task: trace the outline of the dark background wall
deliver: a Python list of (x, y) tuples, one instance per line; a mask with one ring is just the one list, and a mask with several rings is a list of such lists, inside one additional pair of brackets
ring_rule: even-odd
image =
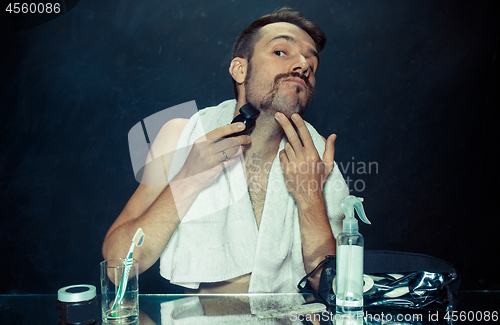
[[(321, 26), (328, 37), (317, 78), (317, 94), (304, 116), (325, 136), (337, 132), (336, 160), (350, 184), (352, 194), (365, 197), (365, 209), (373, 225), (360, 227), (366, 239), (366, 249), (385, 249), (418, 252), (436, 256), (454, 264), (462, 276), (462, 289), (500, 289), (495, 261), (498, 257), (499, 184), (497, 122), (499, 1), (416, 0), (286, 1), (145, 1), (115, 0), (107, 1), (81, 1), (67, 13), (44, 24), (14, 32), (6, 14), (2, 13), (0, 96), (0, 203), (1, 215), (0, 240), (2, 251), (0, 293), (54, 293), (62, 286), (79, 283), (98, 284), (102, 242), (106, 232), (138, 185), (134, 177), (128, 149), (127, 133), (132, 126), (155, 112), (195, 99), (199, 109), (233, 97), (228, 70), (232, 43), (241, 30), (261, 15), (287, 3)], [(170, 292), (174, 289), (161, 279), (156, 265), (141, 276), (141, 293)]]

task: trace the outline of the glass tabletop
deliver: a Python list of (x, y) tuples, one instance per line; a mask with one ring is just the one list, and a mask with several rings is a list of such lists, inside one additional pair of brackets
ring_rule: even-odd
[[(364, 317), (360, 322), (343, 322), (335, 317), (335, 311), (328, 310), (314, 314), (310, 314), (297, 312), (303, 304), (314, 302), (312, 294), (243, 294), (221, 295), (191, 295), (169, 294), (156, 295), (143, 294), (139, 295), (140, 314), (139, 323), (143, 325), (190, 324), (372, 324), (385, 324), (389, 322), (402, 324), (455, 324), (465, 322), (494, 323), (498, 322), (500, 307), (500, 291), (460, 291), (458, 299), (458, 303), (453, 313), (447, 313), (422, 310), (396, 310), (365, 308)], [(26, 295), (0, 295), (0, 324), (58, 324), (58, 313), (56, 308), (57, 294), (28, 294)], [(268, 315), (272, 311), (275, 317)], [(95, 324), (101, 323), (99, 318)]]

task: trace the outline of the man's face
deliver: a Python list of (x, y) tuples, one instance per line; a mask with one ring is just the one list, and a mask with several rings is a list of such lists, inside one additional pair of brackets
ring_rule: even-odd
[(245, 83), (246, 100), (263, 111), (280, 111), (289, 117), (295, 112), (301, 114), (305, 111), (314, 91), (315, 81), (315, 74), (319, 61), (314, 41), (306, 32), (297, 26), (289, 23), (280, 22), (267, 25), (261, 28), (260, 32), (262, 37), (255, 45), (254, 53), (249, 66)]

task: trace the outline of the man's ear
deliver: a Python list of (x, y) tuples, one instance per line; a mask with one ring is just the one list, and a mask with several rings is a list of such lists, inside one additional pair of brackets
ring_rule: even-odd
[(248, 65), (247, 63), (247, 59), (238, 57), (235, 57), (231, 62), (229, 69), (229, 71), (233, 79), (239, 84), (243, 84), (246, 78)]

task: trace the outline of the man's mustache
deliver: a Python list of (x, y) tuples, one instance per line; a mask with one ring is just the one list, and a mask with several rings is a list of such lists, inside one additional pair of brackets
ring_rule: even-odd
[(308, 77), (303, 74), (293, 71), (295, 72), (284, 73), (277, 75), (274, 82), (276, 87), (281, 80), (294, 77), (298, 77), (304, 81), (307, 87), (309, 93), (309, 97), (311, 97), (314, 93), (314, 88), (310, 82), (309, 83)]

